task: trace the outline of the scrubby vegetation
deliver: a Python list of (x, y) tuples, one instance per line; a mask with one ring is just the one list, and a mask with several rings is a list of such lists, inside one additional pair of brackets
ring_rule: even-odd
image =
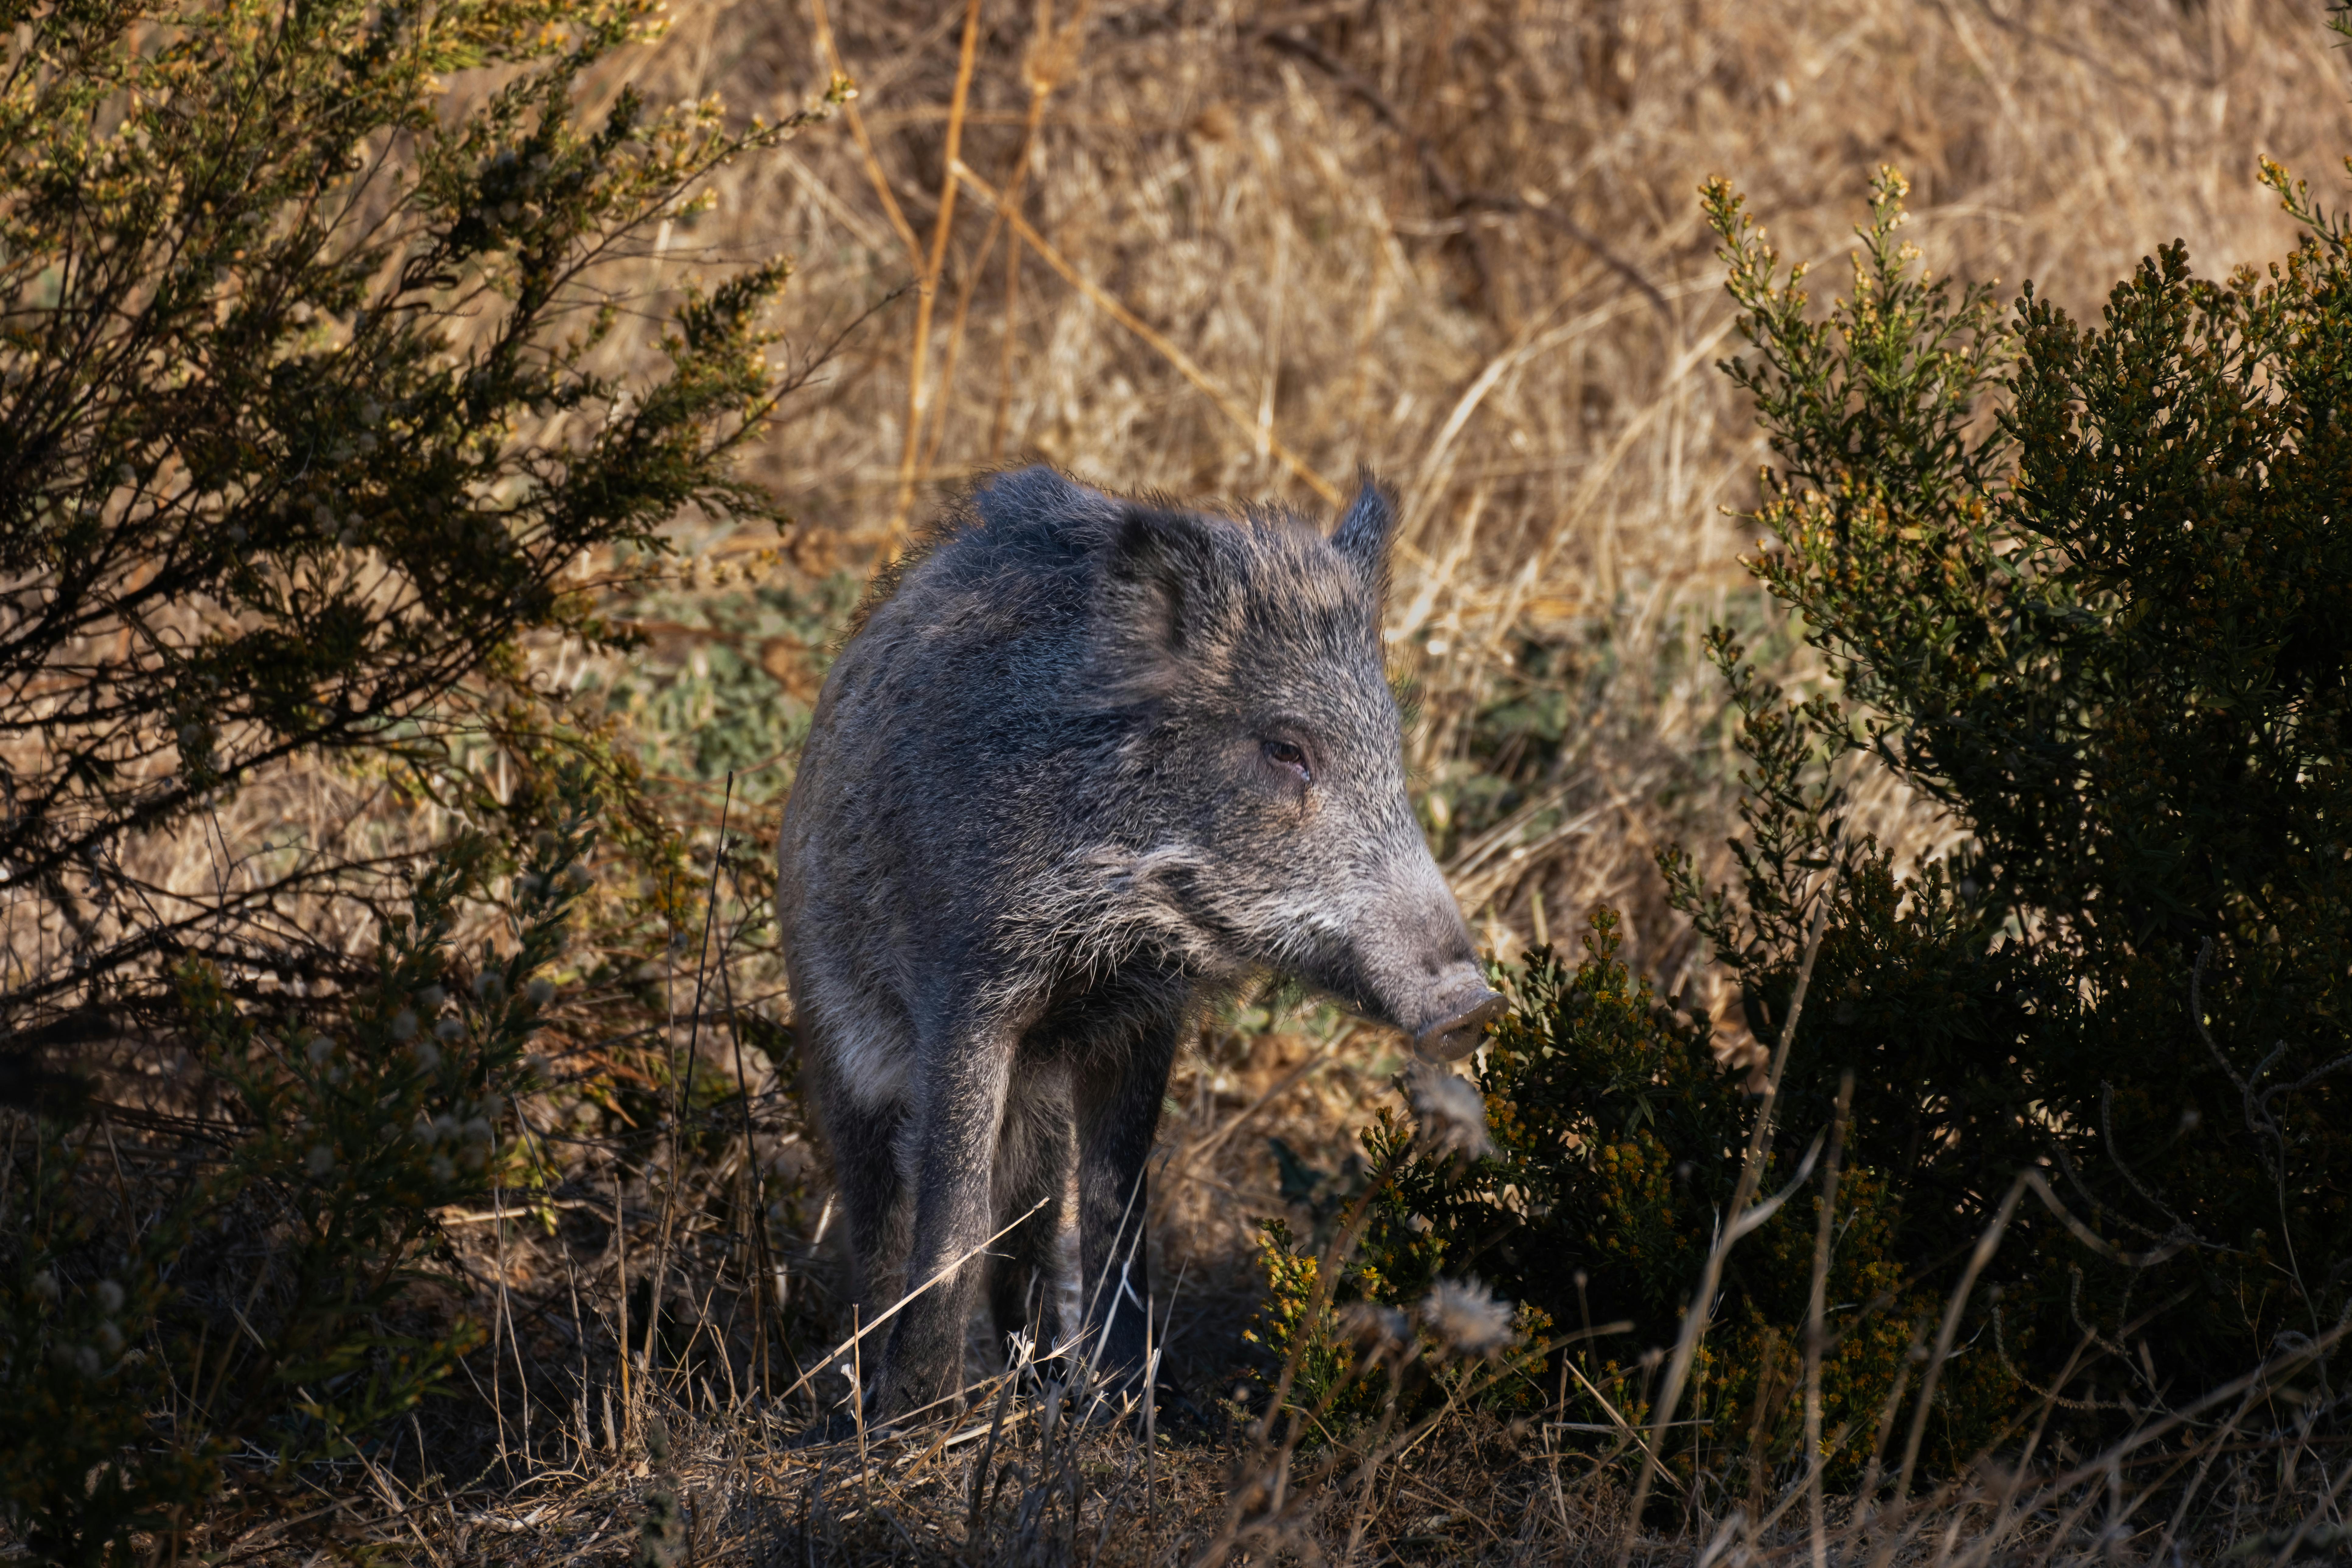
[[(2261, 145), (2309, 167), (2352, 141), (2317, 20), (2279, 5), (2172, 18), (1978, 9), (1309, 6), (1241, 21), (1205, 5), (695, 8), (496, 4), (17, 7), (0, 89), (0, 1531), (37, 1560), (1087, 1561), (1665, 1559), (2288, 1558), (2341, 1547), (2346, 1234), (2346, 559), (2337, 430), (2351, 231), (2274, 163), (2263, 203), (2222, 181)], [(831, 1204), (795, 1106), (789, 1006), (765, 925), (774, 818), (818, 683), (863, 582), (946, 489), (1024, 452), (1118, 486), (1317, 501), (1360, 456), (1400, 482), (1407, 526), (1391, 625), (1424, 823), (1516, 1005), (1465, 1077), (1406, 1068), (1394, 1045), (1280, 987), (1206, 1025), (1173, 1084), (1155, 1197), (1162, 1368), (1188, 1393), (1129, 1426), (1102, 1421), (1082, 1366), (1034, 1346), (956, 1419), (803, 1448), (863, 1368), (832, 1291)], [(1839, 299), (1811, 299), (1748, 215), (1751, 200), (1790, 256), (1855, 253)]]
[[(8, 917), (0, 1072), (12, 1121), (0, 1211), (0, 1496), (24, 1543), (46, 1560), (94, 1563), (184, 1537), (229, 1484), (276, 1508), (315, 1462), (346, 1458), (441, 1391), (485, 1336), (479, 1305), (433, 1304), (418, 1263), (446, 1247), (435, 1215), (509, 1191), (542, 1198), (560, 1164), (516, 1107), (551, 1070), (525, 1049), (567, 980), (662, 951), (682, 910), (683, 841), (612, 728), (545, 680), (543, 650), (627, 647), (609, 596), (653, 579), (677, 511), (765, 518), (774, 502), (730, 470), (793, 384), (769, 363), (767, 314), (789, 271), (774, 261), (674, 301), (661, 374), (609, 374), (595, 359), (631, 291), (613, 270), (656, 226), (691, 220), (700, 181), (827, 112), (729, 132), (709, 106), (656, 111), (625, 89), (583, 123), (581, 77), (646, 32), (644, 7), (457, 4), (446, 5), (16, 7), (0, 111), (0, 846)], [(231, 836), (242, 793), (281, 788), (289, 763), (338, 775), (374, 798), (353, 823)], [(601, 827), (603, 868), (635, 872), (641, 897), (587, 901)], [(454, 100), (442, 74), (495, 72), (492, 89)]]
[[(2337, 1348), (2351, 1317), (2337, 1105), (2352, 1058), (2340, 1015), (2352, 868), (2345, 845), (2349, 558), (2334, 526), (2346, 233), (2274, 164), (2264, 176), (2310, 231), (2281, 264), (2210, 284), (2171, 247), (2116, 287), (2098, 324), (2082, 327), (2027, 289), (2006, 319), (1987, 287), (1929, 280), (1905, 241), (1900, 177), (1880, 175), (1847, 294), (1819, 317), (1724, 184), (1705, 193), (1755, 358), (1724, 365), (1754, 396), (1776, 455), (1757, 518), (1777, 542), (1753, 566), (1839, 673), (1838, 690), (1791, 703), (1721, 627), (1709, 639), (1739, 719), (1743, 795), (1738, 892), (1713, 888), (1679, 847), (1659, 856), (1674, 902), (1739, 976), (1748, 1021), (1775, 1048), (1759, 1095), (1718, 1068), (1707, 1026), (1664, 1005), (1618, 961), (1615, 915), (1599, 912), (1574, 972), (1538, 948), (1514, 973), (1517, 1007), (1483, 1055), (1475, 1159), (1441, 1104), (1423, 1105), (1418, 1132), (1386, 1116), (1363, 1137), (1373, 1197), (1343, 1286), (1320, 1294), (1279, 1231), (1269, 1247), (1278, 1341), (1308, 1357), (1307, 1400), (1331, 1412), (1355, 1367), (1338, 1337), (1347, 1298), (1393, 1309), (1422, 1301), (1444, 1274), (1476, 1268), (1533, 1329), (1623, 1318), (1644, 1361), (1557, 1348), (1560, 1407), (1651, 1438), (1644, 1467), (1758, 1486), (1788, 1458), (1895, 1485), (2037, 1438), (2091, 1452), (2158, 1426), (2190, 1442), (2240, 1430), (2251, 1413), (2200, 1405), (2227, 1373), (2278, 1360), (2284, 1378), (2255, 1420), (2274, 1432), (2334, 1429)], [(1907, 868), (1847, 816), (1853, 769), (1890, 768), (1947, 808), (1967, 833), (1948, 854)], [(1541, 1405), (1549, 1367), (1523, 1355), (1512, 1404)], [(1770, 1142), (1772, 1121), (1814, 1139), (1801, 1161)]]

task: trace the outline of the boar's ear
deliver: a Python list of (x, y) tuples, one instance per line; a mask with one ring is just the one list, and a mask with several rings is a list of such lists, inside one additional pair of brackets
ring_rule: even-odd
[(1116, 650), (1112, 683), (1123, 687), (1151, 686), (1192, 651), (1206, 625), (1216, 578), (1216, 548), (1207, 521), (1180, 511), (1135, 505), (1127, 510), (1111, 535), (1101, 578), (1100, 615)]
[(1359, 469), (1359, 492), (1339, 520), (1329, 540), (1334, 550), (1355, 564), (1368, 584), (1384, 595), (1388, 581), (1390, 547), (1396, 529), (1396, 513), (1390, 496), (1367, 467)]

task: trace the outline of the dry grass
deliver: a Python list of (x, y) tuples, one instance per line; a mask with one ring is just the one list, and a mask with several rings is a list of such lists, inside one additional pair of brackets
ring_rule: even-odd
[[(714, 256), (796, 255), (795, 342), (810, 345), (897, 289), (756, 466), (797, 512), (790, 555), (805, 571), (864, 567), (949, 492), (995, 465), (1039, 457), (1115, 488), (1324, 506), (1363, 461), (1400, 487), (1408, 521), (1389, 636), (1426, 710), (1414, 760), (1441, 795), (1470, 764), (1474, 722), (1528, 636), (1570, 649), (1571, 731), (1536, 813), (1454, 869), (1504, 952), (1536, 934), (1535, 892), (1554, 918), (1604, 900), (1629, 907), (1634, 960), (1670, 976), (1685, 955), (1658, 909), (1647, 851), (1661, 835), (1716, 836), (1721, 815), (1717, 681), (1697, 663), (1696, 637), (1712, 616), (1764, 623), (1737, 557), (1750, 542), (1721, 509), (1746, 501), (1761, 449), (1747, 406), (1710, 367), (1737, 345), (1694, 187), (1718, 173), (1748, 192), (1785, 253), (1837, 263), (1871, 169), (1891, 161), (1915, 182), (1916, 238), (1937, 268), (2021, 280), (2082, 310), (2157, 243), (2182, 236), (2210, 271), (2278, 254), (2289, 230), (2252, 178), (2258, 152), (2322, 177), (2352, 142), (2352, 121), (2316, 6), (2229, 0), (2191, 7), (1772, 0), (1736, 5), (1057, 5), (864, 3), (833, 10), (687, 4), (639, 79), (772, 115), (806, 100), (836, 63), (863, 85), (848, 125), (730, 175), (696, 243)], [(1899, 839), (1937, 830), (1890, 800), (1881, 825)], [(695, 550), (721, 557), (759, 542), (693, 535)]]
[[(862, 1367), (862, 1347), (837, 1343), (796, 1377), (784, 1350), (765, 1373), (744, 1313), (742, 1227), (724, 1200), (741, 1173), (740, 1145), (646, 1183), (599, 1203), (593, 1162), (583, 1165), (554, 1229), (456, 1215), (453, 1273), (498, 1300), (499, 1342), (477, 1361), (478, 1399), (308, 1480), (320, 1505), (191, 1542), (225, 1561), (315, 1564), (320, 1553), (563, 1568), (584, 1563), (1097, 1564), (1197, 1568), (1231, 1562), (1542, 1563), (1978, 1565), (2242, 1560), (2279, 1563), (2342, 1550), (2347, 1466), (2294, 1414), (2333, 1334), (2142, 1418), (2126, 1437), (2088, 1457), (2041, 1440), (2052, 1405), (2026, 1411), (2002, 1454), (1951, 1477), (1911, 1476), (1916, 1417), (1952, 1345), (1940, 1340), (1886, 1404), (1861, 1485), (1824, 1496), (1801, 1458), (1769, 1455), (1744, 1477), (1727, 1450), (1663, 1473), (1643, 1463), (1674, 1411), (1602, 1429), (1561, 1425), (1547, 1412), (1508, 1422), (1446, 1403), (1422, 1419), (1326, 1427), (1324, 1405), (1277, 1415), (1232, 1401), (1171, 1434), (1139, 1428), (1090, 1377), (1080, 1347), (992, 1373), (979, 1362), (969, 1404), (882, 1428), (822, 1425), (854, 1382), (819, 1370)], [(1166, 1178), (1211, 1162), (1219, 1175), (1248, 1179), (1214, 1151), (1233, 1143), (1237, 1114), (1175, 1116)], [(1180, 1285), (1162, 1313), (1170, 1350), (1190, 1339), (1195, 1376), (1233, 1346)], [(618, 1279), (666, 1272), (671, 1325), (656, 1348)], [(785, 1303), (826, 1288), (824, 1261), (798, 1249), (785, 1258)], [(1760, 1128), (1742, 1184), (1752, 1192), (1772, 1139)], [(803, 1311), (792, 1339), (806, 1352), (827, 1315)], [(2021, 1183), (1985, 1235), (1988, 1255), (2030, 1182)], [(1734, 1225), (1714, 1248), (1711, 1275), (1738, 1241)], [(1178, 1224), (1173, 1247), (1200, 1244), (1199, 1226)]]
[[(1748, 409), (1710, 366), (1737, 347), (1694, 188), (1717, 173), (1746, 190), (1784, 252), (1836, 264), (1871, 169), (1893, 162), (1914, 181), (1916, 239), (1939, 270), (2023, 279), (2079, 310), (2157, 243), (2181, 236), (2208, 272), (2278, 254), (2290, 232), (2252, 177), (2258, 152), (2323, 179), (2352, 142), (2340, 68), (2313, 5), (1716, 0), (1395, 0), (1250, 6), (1213, 0), (833, 0), (832, 11), (680, 0), (670, 36), (627, 68), (656, 97), (719, 92), (740, 113), (790, 111), (820, 91), (835, 60), (863, 89), (848, 124), (728, 173), (717, 215), (661, 242), (673, 260), (796, 255), (791, 342), (812, 351), (878, 303), (752, 466), (798, 517), (782, 540), (681, 528), (697, 569), (802, 584), (872, 566), (948, 492), (996, 465), (1039, 457), (1113, 488), (1321, 505), (1367, 461), (1400, 488), (1407, 521), (1388, 636), (1422, 702), (1413, 762), (1432, 795), (1465, 803), (1488, 755), (1477, 716), (1542, 651), (1564, 715), (1560, 745), (1447, 850), (1465, 903), (1498, 952), (1565, 930), (1595, 901), (1627, 910), (1630, 958), (1673, 989), (1714, 984), (1660, 899), (1651, 847), (1727, 831), (1729, 771), (1718, 682), (1696, 657), (1708, 621), (1733, 619), (1811, 679), (1738, 565), (1759, 445)], [(1797, 1471), (1738, 1511), (1694, 1487), (1624, 1532), (1632, 1434), (1597, 1463), (1588, 1436), (1460, 1415), (1368, 1455), (1244, 1430), (1151, 1455), (1120, 1430), (1051, 1426), (1033, 1384), (994, 1443), (961, 1424), (793, 1451), (806, 1403), (754, 1411), (755, 1338), (774, 1356), (766, 1387), (832, 1329), (820, 1195), (775, 1217), (802, 1245), (758, 1258), (747, 1173), (814, 1170), (783, 1085), (751, 1057), (753, 1127), (687, 1118), (698, 1152), (607, 1124), (566, 1142), (554, 1100), (533, 1109), (573, 1167), (553, 1233), (495, 1219), (453, 1226), (453, 1273), (504, 1287), (482, 1403), (370, 1454), (313, 1520), (201, 1543), (239, 1561), (310, 1562), (370, 1542), (398, 1559), (577, 1564), (634, 1551), (653, 1488), (681, 1500), (688, 1560), (1194, 1563), (1231, 1546), (1307, 1562), (1818, 1561)], [(1286, 1207), (1269, 1138), (1335, 1167), (1399, 1064), (1387, 1041), (1297, 1015), (1207, 1036), (1178, 1068), (1155, 1199), (1155, 1278), (1171, 1286), (1171, 1370), (1207, 1401), (1244, 1372), (1255, 1220)], [(2214, 1504), (2171, 1539), (2195, 1559), (2282, 1517), (2326, 1519), (2344, 1480), (2310, 1451), (2262, 1446), (2234, 1424), (2101, 1458), (1959, 1476), (1893, 1513), (1831, 1506), (1829, 1552), (1841, 1562), (2102, 1561), (2153, 1549), (2133, 1503), (2158, 1480), (2193, 1471)], [(245, 791), (226, 840), (378, 830), (351, 784), (299, 779)], [(667, 1308), (689, 1342), (621, 1367), (625, 1279)], [(1949, 830), (1877, 782), (1864, 822), (1916, 856)], [(773, 984), (772, 959), (751, 952), (732, 975), (747, 1007)], [(706, 1072), (734, 1078), (739, 1041), (704, 1030)], [(974, 1468), (992, 1464), (990, 1523), (968, 1534)], [(674, 1437), (667, 1481), (643, 1445), (656, 1416)], [(804, 669), (782, 659), (776, 701), (806, 702)], [(155, 879), (213, 874), (196, 847)]]
[[(1389, 635), (1425, 713), (1413, 752), (1423, 780), (1450, 806), (1478, 771), (1476, 711), (1510, 683), (1526, 638), (1560, 650), (1567, 740), (1449, 858), (1466, 905), (1502, 953), (1608, 900), (1628, 913), (1628, 956), (1675, 986), (1690, 975), (1688, 938), (1661, 908), (1648, 852), (1663, 837), (1719, 837), (1727, 773), (1717, 679), (1697, 661), (1697, 634), (1715, 617), (1771, 632), (1738, 558), (1750, 542), (1722, 509), (1746, 500), (1761, 451), (1748, 407), (1710, 365), (1737, 346), (1694, 187), (1719, 172), (1748, 191), (1784, 251), (1836, 265), (1871, 168), (1893, 161), (1914, 180), (1916, 239), (1939, 268), (2021, 279), (2080, 310), (2158, 242), (2183, 236), (2208, 271), (2276, 255), (2290, 231), (2251, 175), (2259, 152), (2323, 180), (2352, 140), (2352, 118), (2316, 5), (2230, 0), (2189, 9), (1766, 0), (1735, 5), (1034, 4), (836, 4), (826, 30), (814, 9), (682, 0), (668, 38), (620, 68), (657, 97), (719, 92), (738, 112), (777, 114), (807, 103), (836, 62), (863, 84), (853, 119), (725, 175), (718, 215), (656, 240), (670, 271), (782, 251), (798, 258), (791, 346), (811, 353), (880, 301), (752, 465), (799, 518), (783, 542), (683, 528), (705, 586), (730, 562), (784, 579), (863, 570), (945, 494), (993, 466), (1038, 456), (1116, 488), (1319, 505), (1367, 461), (1400, 488), (1409, 520)], [(394, 851), (432, 837), (344, 781), (293, 777), (246, 789), (217, 826), (229, 845), (351, 840)], [(202, 831), (152, 850), (152, 886), (208, 888), (223, 865)], [(1877, 780), (1863, 821), (1917, 854), (1944, 830)], [(765, 659), (788, 705), (810, 697), (804, 660)], [(961, 77), (965, 107), (955, 135), (971, 182), (950, 182), (943, 158)], [(47, 939), (12, 921), (11, 962), (37, 963)], [(652, 312), (615, 354), (654, 353)]]
[[(849, 123), (727, 176), (717, 212), (674, 255), (798, 257), (792, 342), (813, 348), (882, 300), (754, 466), (798, 517), (782, 541), (683, 532), (712, 567), (779, 544), (784, 577), (866, 571), (949, 492), (994, 466), (1039, 457), (1113, 488), (1322, 505), (1367, 461), (1399, 487), (1407, 520), (1389, 637), (1422, 702), (1413, 761), (1432, 794), (1463, 802), (1484, 768), (1478, 713), (1549, 648), (1564, 738), (1492, 816), (1449, 840), (1449, 870), (1489, 942), (1507, 954), (1607, 900), (1629, 914), (1629, 957), (1673, 988), (1715, 984), (1661, 902), (1649, 852), (1663, 838), (1719, 839), (1729, 799), (1719, 684), (1696, 654), (1706, 624), (1732, 618), (1809, 679), (1738, 563), (1749, 541), (1732, 521), (1763, 455), (1748, 409), (1711, 367), (1738, 346), (1694, 187), (1719, 173), (1747, 191), (1785, 253), (1820, 258), (1831, 289), (1868, 174), (1893, 162), (1914, 181), (1915, 238), (1939, 270), (2023, 279), (2081, 311), (2156, 244), (2180, 236), (2209, 272), (2278, 254), (2291, 234), (2252, 177), (2258, 152), (2322, 176), (2352, 144), (2352, 117), (2316, 7), (2230, 0), (2187, 7), (1752, 0), (1745, 4), (1087, 5), (835, 4), (831, 9), (680, 5), (671, 36), (631, 72), (659, 93), (719, 92), (738, 112), (781, 113), (808, 100), (837, 66), (862, 84)], [(1458, 1423), (1420, 1440), (1413, 1459), (1323, 1490), (1262, 1485), (1284, 1462), (1244, 1443), (1166, 1458), (1138, 1512), (1133, 1445), (1097, 1435), (1061, 1456), (1087, 1478), (1076, 1518), (1050, 1496), (1047, 1445), (1027, 1459), (1028, 1524), (963, 1539), (971, 1444), (934, 1453), (923, 1435), (856, 1455), (782, 1456), (764, 1428), (710, 1417), (672, 1415), (712, 1500), (710, 1549), (836, 1561), (874, 1556), (1189, 1562), (1250, 1509), (1305, 1556), (1530, 1562), (1610, 1550), (1634, 1470), (1561, 1458), (1561, 1435)], [(1231, 1386), (1252, 1294), (1255, 1221), (1286, 1207), (1269, 1138), (1335, 1167), (1397, 1065), (1369, 1032), (1333, 1040), (1328, 1021), (1206, 1039), (1179, 1069), (1155, 1200), (1156, 1279), (1184, 1281), (1171, 1317), (1171, 1368), (1204, 1397)], [(2070, 1468), (1958, 1478), (1884, 1530), (1847, 1514), (1839, 1560), (1965, 1561), (2115, 1551), (2136, 1458), (2088, 1490)], [(1802, 1508), (1733, 1525), (1689, 1498), (1646, 1517), (1702, 1560), (1803, 1554)], [(1862, 822), (1913, 855), (1932, 853), (1950, 832), (1882, 778), (1865, 785)]]

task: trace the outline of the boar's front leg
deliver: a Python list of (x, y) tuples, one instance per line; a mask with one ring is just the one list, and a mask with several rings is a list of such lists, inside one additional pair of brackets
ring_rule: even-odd
[(1080, 1068), (1076, 1105), (1078, 1138), (1078, 1225), (1089, 1352), (1119, 1388), (1133, 1389), (1145, 1372), (1146, 1315), (1150, 1300), (1148, 1251), (1143, 1243), (1148, 1202), (1147, 1161), (1152, 1148), (1177, 1041), (1177, 1021), (1171, 1017), (1148, 1023), (1129, 1051), (1101, 1052)]
[[(990, 1236), (993, 1163), (1003, 1122), (1012, 1059), (1021, 1031), (1020, 1022), (961, 1007), (934, 1021), (918, 1046), (917, 1102), (908, 1124), (914, 1208), (912, 1241), (905, 1268), (904, 1289), (920, 1292), (900, 1312), (876, 1382), (875, 1409), (883, 1416), (895, 1416), (951, 1397), (961, 1391), (966, 1327), (984, 1259), (978, 1256)], [(924, 1290), (925, 1284), (950, 1268), (952, 1271)]]

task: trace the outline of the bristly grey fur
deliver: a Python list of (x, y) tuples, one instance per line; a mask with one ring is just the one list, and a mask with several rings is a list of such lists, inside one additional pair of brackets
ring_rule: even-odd
[[(1384, 675), (1379, 631), (1394, 511), (1370, 475), (1328, 538), (1288, 510), (1255, 507), (1237, 521), (1109, 496), (1042, 467), (992, 478), (875, 601), (829, 674), (783, 822), (778, 902), (802, 1050), (836, 1170), (859, 1299), (868, 1318), (1037, 1203), (1045, 1207), (995, 1246), (991, 1303), (1002, 1331), (1024, 1328), (1049, 1279), (1073, 1161), (1090, 1331), (1107, 1363), (1131, 1378), (1144, 1353), (1143, 1174), (1177, 1041), (1189, 1021), (1255, 973), (1293, 973), (1368, 1016), (1405, 1028), (1424, 1055), (1460, 1055), (1501, 1004), (1483, 983), (1462, 917), (1430, 855), (1405, 794), (1399, 716)], [(976, 1266), (899, 1314), (873, 1384), (884, 1415), (954, 1393)]]

